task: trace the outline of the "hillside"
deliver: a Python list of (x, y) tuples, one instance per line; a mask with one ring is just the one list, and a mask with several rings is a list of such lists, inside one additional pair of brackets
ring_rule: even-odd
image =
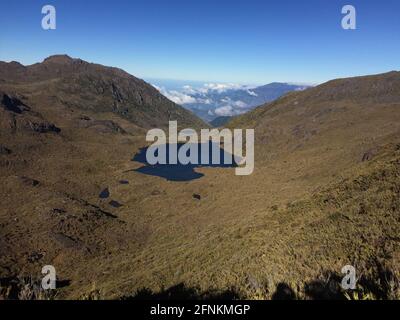
[[(252, 124), (259, 124), (264, 119), (259, 117), (268, 118), (268, 113), (274, 114), (278, 113), (277, 109), (281, 109), (279, 113), (285, 113), (292, 112), (295, 107), (298, 114), (302, 111), (305, 118), (311, 114), (304, 114), (305, 108), (308, 110), (322, 108), (323, 105), (341, 102), (352, 102), (372, 104), (391, 103), (398, 103), (400, 75), (400, 72), (393, 71), (388, 73), (376, 75), (341, 79), (336, 79), (315, 87), (309, 88), (307, 90), (287, 93), (286, 95), (272, 102), (260, 106), (251, 112), (244, 115), (238, 116), (232, 119), (231, 126), (243, 124), (249, 125)], [(332, 105), (325, 113), (329, 113), (336, 108)]]
[(305, 172), (314, 165), (313, 170), (318, 170), (329, 177), (329, 173), (336, 174), (340, 172), (340, 168), (346, 168), (359, 162), (367, 152), (373, 154), (377, 145), (391, 142), (399, 133), (400, 72), (391, 72), (379, 75), (333, 80), (322, 85), (299, 92), (290, 93), (271, 103), (259, 107), (253, 111), (241, 116), (233, 118), (226, 126), (233, 127), (247, 127), (255, 129), (257, 143), (259, 147), (258, 157), (263, 162), (286, 156), (289, 163), (298, 164), (303, 161)]
[[(44, 100), (44, 88), (40, 81), (4, 80), (0, 86), (0, 173), (3, 178), (0, 193), (0, 282), (22, 276), (40, 277), (41, 266), (52, 263), (65, 286), (58, 291), (59, 298), (68, 298), (177, 297), (280, 298), (297, 298), (315, 299), (323, 297), (343, 298), (342, 292), (329, 289), (344, 265), (353, 264), (362, 277), (362, 286), (382, 298), (398, 297), (398, 287), (393, 284), (399, 276), (399, 210), (400, 72), (379, 75), (335, 80), (307, 90), (289, 93), (277, 100), (229, 122), (229, 128), (255, 128), (255, 170), (251, 176), (235, 176), (234, 168), (198, 167), (194, 171), (203, 174), (202, 178), (179, 182), (141, 173), (142, 162), (131, 160), (145, 144), (143, 125), (149, 125), (145, 117), (139, 123), (113, 110), (98, 113), (95, 107), (85, 107), (85, 97), (75, 97), (80, 86), (63, 88), (61, 80), (44, 81), (53, 94)], [(21, 67), (31, 79), (37, 77)]]

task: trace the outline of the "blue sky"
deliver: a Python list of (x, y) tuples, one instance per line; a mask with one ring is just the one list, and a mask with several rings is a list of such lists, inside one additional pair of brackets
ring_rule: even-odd
[[(344, 0), (284, 0), (242, 1), (208, 0), (96, 1), (63, 1), (57, 0), (35, 1), (2, 0), (0, 18), (0, 60), (14, 60), (29, 64), (41, 61), (50, 54), (64, 53), (93, 62), (120, 67), (138, 77), (262, 84), (277, 81), (318, 83), (334, 78), (377, 73), (400, 69), (400, 0)], [(41, 7), (46, 4), (53, 4), (57, 11), (57, 30), (44, 31), (41, 27)], [(357, 10), (357, 30), (342, 30), (341, 25), (341, 7), (346, 4), (353, 4)]]

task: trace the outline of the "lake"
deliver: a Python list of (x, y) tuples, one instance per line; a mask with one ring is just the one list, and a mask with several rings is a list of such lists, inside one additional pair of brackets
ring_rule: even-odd
[[(133, 171), (135, 171), (143, 174), (160, 177), (170, 181), (188, 181), (198, 179), (204, 176), (204, 174), (195, 171), (196, 168), (206, 167), (223, 168), (232, 168), (237, 166), (231, 154), (225, 151), (224, 149), (210, 141), (209, 144), (208, 160), (209, 164), (200, 164), (201, 151), (205, 146), (201, 143), (197, 143), (195, 147), (198, 151), (198, 155), (197, 164), (179, 164), (169, 164), (167, 159), (167, 164), (158, 164), (152, 165), (147, 162), (146, 154), (148, 147), (141, 148), (133, 158), (132, 161), (143, 163), (145, 165)], [(212, 150), (215, 148), (220, 155), (220, 164), (211, 164), (212, 154)], [(181, 147), (189, 144), (182, 143), (178, 143), (176, 147), (179, 152)], [(170, 145), (166, 143), (166, 154), (168, 160), (169, 158), (169, 150)], [(223, 163), (228, 159), (232, 159), (232, 164), (227, 164)]]

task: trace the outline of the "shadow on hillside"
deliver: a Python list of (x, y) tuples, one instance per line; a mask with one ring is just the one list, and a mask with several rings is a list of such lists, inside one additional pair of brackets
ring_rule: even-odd
[(205, 299), (218, 300), (236, 300), (241, 298), (238, 293), (231, 289), (220, 292), (204, 292), (200, 293), (200, 290), (196, 288), (191, 288), (182, 283), (174, 286), (156, 293), (146, 288), (139, 290), (134, 296), (123, 297), (123, 300), (201, 300)]
[[(300, 299), (323, 300), (341, 300), (354, 299), (358, 295), (359, 299), (365, 298), (385, 300), (400, 299), (400, 283), (398, 278), (395, 273), (379, 264), (377, 264), (377, 269), (368, 276), (361, 275), (358, 279), (356, 290), (350, 290), (344, 291), (341, 287), (341, 282), (344, 275), (337, 273), (328, 271), (323, 273), (319, 278), (305, 283), (302, 288), (293, 288), (285, 282), (279, 282), (271, 296), (268, 295), (264, 298), (275, 300), (295, 300)], [(252, 296), (243, 296), (234, 288), (222, 291), (201, 291), (199, 288), (186, 286), (183, 282), (167, 289), (164, 289), (159, 292), (154, 292), (147, 288), (137, 291), (134, 295), (121, 297), (122, 300), (231, 300), (252, 299)], [(40, 287), (40, 280), (35, 281), (30, 278), (21, 278), (14, 277), (10, 278), (0, 278), (0, 299), (20, 299), (27, 296), (29, 300), (43, 299), (43, 292)], [(58, 289), (69, 285), (71, 280), (62, 280), (57, 282)], [(52, 289), (49, 295), (44, 296), (45, 299), (52, 299), (51, 294), (56, 291)], [(28, 296), (26, 293), (28, 289)]]
[(361, 299), (365, 298), (372, 299), (384, 300), (399, 299), (399, 283), (394, 275), (391, 271), (385, 270), (380, 273), (378, 278), (374, 277), (368, 277), (362, 276), (357, 282), (356, 290), (343, 290), (341, 287), (341, 282), (344, 275), (332, 273), (325, 273), (322, 277), (322, 279), (318, 279), (308, 282), (304, 285), (304, 291), (302, 297), (298, 297), (293, 289), (287, 284), (282, 282), (278, 284), (274, 293), (271, 298), (273, 300), (289, 300), (304, 299), (304, 298), (312, 300), (348, 300), (349, 298), (354, 299), (354, 294)]
[(314, 300), (344, 300), (346, 299), (342, 291), (340, 286), (342, 279), (344, 275), (340, 276), (338, 274), (331, 272), (325, 272), (322, 277), (322, 279), (317, 279), (309, 282), (305, 284), (304, 288), (304, 292), (307, 298)]
[(346, 275), (333, 272), (325, 272), (321, 278), (312, 281), (305, 284), (304, 288), (304, 292), (307, 298), (314, 300), (346, 300), (355, 293), (362, 297), (366, 298), (367, 296), (371, 299), (387, 300), (392, 299), (399, 299), (400, 290), (398, 278), (392, 271), (378, 263), (376, 263), (376, 270), (372, 273), (368, 275), (357, 275), (356, 290), (343, 290), (341, 287), (342, 278)]
[(293, 289), (287, 284), (283, 282), (282, 282), (277, 285), (276, 290), (272, 296), (271, 300), (294, 300), (296, 299), (296, 295)]
[[(367, 298), (370, 299), (382, 299), (384, 300), (400, 298), (400, 287), (398, 279), (394, 273), (388, 269), (378, 265), (378, 269), (375, 272), (368, 276), (361, 275), (358, 279), (356, 289), (346, 291), (341, 288), (341, 284), (344, 274), (337, 273), (328, 271), (323, 273), (319, 278), (305, 283), (302, 289), (292, 287), (284, 282), (279, 283), (270, 297), (273, 300), (294, 300), (299, 299), (322, 300), (346, 300), (358, 295), (359, 299)], [(170, 288), (155, 292), (145, 288), (138, 291), (132, 296), (123, 297), (124, 300), (223, 300), (237, 300), (250, 297), (243, 297), (238, 291), (233, 288), (223, 291), (215, 291), (203, 292), (197, 288), (187, 287), (185, 284), (181, 283)]]

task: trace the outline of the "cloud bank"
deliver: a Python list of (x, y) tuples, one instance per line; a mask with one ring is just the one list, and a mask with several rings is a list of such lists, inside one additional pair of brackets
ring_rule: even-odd
[(204, 83), (203, 85), (197, 88), (189, 85), (184, 85), (181, 89), (169, 90), (164, 87), (153, 85), (159, 92), (175, 103), (185, 106), (192, 109), (199, 109), (203, 107), (209, 116), (231, 116), (243, 113), (249, 109), (248, 105), (240, 99), (234, 100), (229, 95), (231, 92), (240, 91), (250, 96), (258, 96), (255, 92), (251, 91), (252, 87), (239, 84), (229, 83)]

